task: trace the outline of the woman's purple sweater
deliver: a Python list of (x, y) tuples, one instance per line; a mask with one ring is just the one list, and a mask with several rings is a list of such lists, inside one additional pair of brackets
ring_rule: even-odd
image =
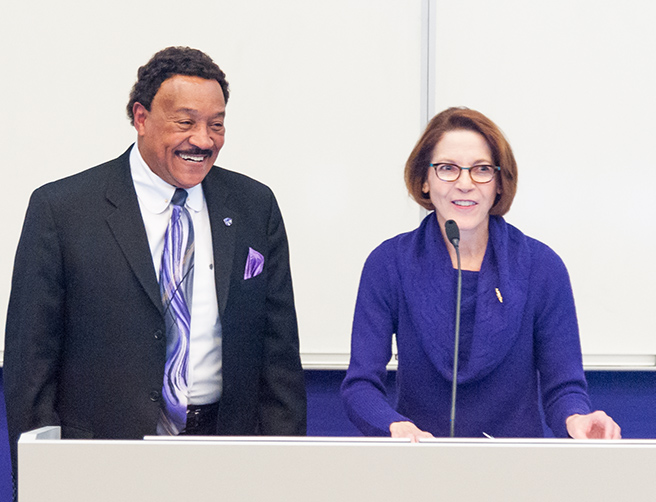
[[(540, 437), (544, 435), (539, 409), (541, 400), (547, 424), (557, 437), (567, 437), (565, 419), (572, 414), (591, 412), (582, 362), (576, 314), (568, 273), (562, 261), (549, 247), (525, 235), (499, 217), (490, 217), (488, 245), (478, 278), (473, 308), (475, 319), (464, 319), (461, 345), (468, 352), (459, 363), (455, 434), (461, 437), (482, 437), (484, 433), (497, 437)], [(457, 274), (454, 270), (435, 215), (431, 212), (416, 230), (385, 241), (371, 253), (363, 269), (354, 317), (350, 365), (342, 387), (342, 394), (350, 420), (366, 435), (388, 435), (391, 422), (408, 420), (437, 436), (448, 436), (451, 397)], [(386, 395), (386, 365), (391, 359), (392, 334), (396, 334), (398, 352), (397, 403), (390, 403)]]

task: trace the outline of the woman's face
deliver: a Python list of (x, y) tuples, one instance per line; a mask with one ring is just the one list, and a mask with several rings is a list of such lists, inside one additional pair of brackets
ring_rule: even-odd
[[(474, 235), (487, 230), (489, 212), (500, 190), (496, 174), (492, 181), (484, 184), (474, 183), (468, 171), (461, 171), (459, 178), (452, 182), (445, 182), (438, 178), (433, 167), (428, 167), (428, 177), (422, 188), (423, 192), (429, 194), (432, 203), (436, 209), (436, 214), (441, 228), (448, 219), (455, 220), (462, 234)], [(494, 165), (492, 153), (486, 139), (480, 134), (470, 130), (459, 129), (446, 132), (435, 146), (431, 160), (433, 164), (441, 163), (454, 164), (461, 167), (472, 167), (478, 165)]]

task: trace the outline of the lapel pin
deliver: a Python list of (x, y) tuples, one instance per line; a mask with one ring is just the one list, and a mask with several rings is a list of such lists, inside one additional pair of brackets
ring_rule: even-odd
[(232, 218), (227, 217), (223, 219), (224, 224), (229, 227), (230, 226), (231, 226), (233, 222)]
[(501, 294), (499, 288), (495, 288), (496, 295), (500, 303), (503, 303), (503, 299)]

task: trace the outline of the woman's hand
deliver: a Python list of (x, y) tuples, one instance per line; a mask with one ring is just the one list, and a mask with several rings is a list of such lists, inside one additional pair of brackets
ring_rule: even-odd
[(581, 415), (577, 414), (569, 416), (566, 420), (566, 424), (567, 430), (570, 436), (575, 439), (621, 439), (621, 429), (604, 411), (596, 411), (586, 415)]
[(416, 427), (412, 422), (406, 421), (402, 421), (398, 422), (393, 422), (390, 426), (391, 438), (410, 438), (413, 443), (418, 442), (419, 438), (430, 438), (434, 437), (431, 433), (423, 431)]

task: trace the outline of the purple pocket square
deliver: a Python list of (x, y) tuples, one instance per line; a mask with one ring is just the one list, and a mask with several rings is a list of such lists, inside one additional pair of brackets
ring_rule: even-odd
[(249, 247), (249, 251), (248, 255), (245, 269), (244, 274), (244, 280), (250, 279), (260, 274), (263, 270), (264, 262), (264, 258), (262, 254), (253, 249)]

